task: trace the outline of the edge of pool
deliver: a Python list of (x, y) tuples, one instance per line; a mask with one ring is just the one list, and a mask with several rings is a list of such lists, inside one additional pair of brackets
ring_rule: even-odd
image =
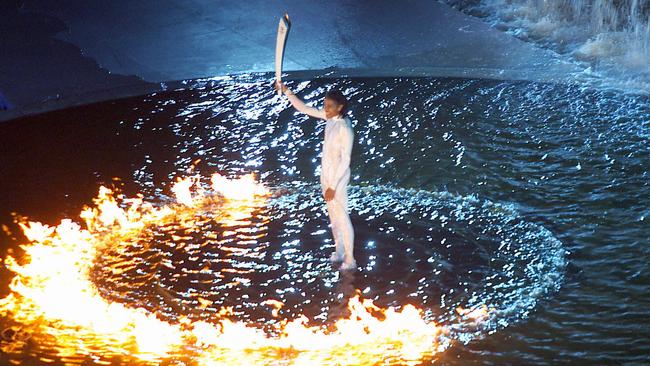
[[(542, 70), (510, 70), (483, 68), (415, 67), (384, 69), (350, 68), (346, 69), (333, 67), (324, 69), (310, 70), (291, 70), (284, 73), (285, 80), (304, 80), (322, 78), (374, 78), (427, 77), (450, 78), (485, 79), (511, 81), (523, 81), (557, 83), (567, 83), (568, 79), (560, 77), (551, 77)], [(201, 78), (165, 81), (159, 83), (145, 82), (81, 93), (76, 93), (60, 96), (43, 101), (22, 106), (0, 112), (0, 123), (16, 119), (77, 106), (143, 95), (170, 90), (184, 89), (212, 81), (222, 81), (231, 78), (235, 79), (247, 76), (273, 76), (272, 71), (268, 70), (252, 70), (248, 71), (216, 76), (208, 76)]]

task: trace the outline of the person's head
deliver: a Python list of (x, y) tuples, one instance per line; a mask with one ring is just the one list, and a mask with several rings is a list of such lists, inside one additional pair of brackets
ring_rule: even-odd
[(347, 111), (348, 103), (347, 99), (342, 93), (342, 92), (336, 89), (333, 89), (328, 91), (325, 95), (324, 104), (324, 109), (327, 119), (332, 118), (340, 115), (344, 115)]

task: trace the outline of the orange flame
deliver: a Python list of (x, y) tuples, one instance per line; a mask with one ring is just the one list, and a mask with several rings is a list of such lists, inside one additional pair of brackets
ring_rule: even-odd
[[(232, 313), (226, 308), (220, 310), (220, 318), (213, 323), (182, 318), (175, 324), (159, 319), (153, 312), (104, 299), (89, 276), (96, 258), (104, 247), (120, 245), (148, 226), (165, 224), (192, 210), (210, 197), (201, 185), (199, 175), (178, 179), (172, 188), (178, 203), (160, 207), (144, 202), (142, 196), (130, 199), (115, 195), (112, 190), (101, 186), (93, 207), (85, 208), (81, 214), (85, 227), (66, 218), (55, 227), (32, 221), (19, 224), (29, 242), (20, 246), (26, 254), (20, 261), (8, 255), (5, 265), (15, 274), (10, 285), (11, 294), (0, 300), (0, 314), (31, 329), (43, 339), (57, 343), (56, 354), (63, 358), (79, 355), (89, 355), (96, 359), (115, 356), (134, 357), (143, 362), (157, 363), (176, 354), (189, 354), (200, 364), (262, 364), (277, 363), (280, 359), (295, 365), (336, 364), (374, 364), (386, 361), (405, 364), (417, 364), (422, 357), (441, 351), (445, 346), (438, 341), (442, 329), (424, 320), (420, 310), (410, 305), (403, 306), (402, 310), (377, 308), (370, 300), (361, 300), (358, 296), (349, 300), (350, 315), (337, 321), (329, 328), (310, 326), (306, 317), (279, 322), (274, 336), (240, 321), (227, 319)], [(215, 173), (211, 178), (211, 189), (226, 201), (221, 207), (228, 218), (241, 219), (253, 214), (250, 205), (242, 205), (242, 201), (263, 205), (271, 193), (251, 175), (232, 180)], [(276, 316), (283, 303), (270, 299), (266, 304), (272, 306)], [(211, 302), (204, 300), (199, 308), (205, 308)]]
[(494, 310), (494, 309), (489, 308), (484, 304), (481, 305), (472, 309), (466, 309), (460, 306), (456, 308), (456, 312), (463, 317), (475, 323), (479, 323), (484, 321), (488, 319), (490, 315)]

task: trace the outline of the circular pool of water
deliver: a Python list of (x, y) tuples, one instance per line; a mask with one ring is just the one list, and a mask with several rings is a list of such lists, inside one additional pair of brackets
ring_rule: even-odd
[[(259, 326), (304, 315), (316, 323), (325, 324), (344, 315), (347, 303), (358, 291), (381, 307), (397, 307), (412, 304), (425, 311), (426, 318), (449, 328), (451, 339), (465, 342), (526, 317), (539, 301), (560, 288), (565, 271), (565, 252), (560, 242), (544, 227), (524, 221), (512, 207), (448, 193), (374, 186), (354, 187), (350, 188), (350, 204), (357, 242), (356, 253), (360, 267), (357, 272), (339, 272), (328, 260), (333, 248), (319, 188), (306, 184), (284, 184), (264, 208), (256, 208), (254, 213), (223, 219), (224, 206), (218, 204), (201, 207), (189, 220), (190, 224), (169, 223), (148, 228), (132, 241), (107, 249), (96, 266), (94, 278), (107, 298), (138, 305), (165, 313), (166, 318), (176, 319), (180, 310), (166, 306), (165, 300), (154, 296), (159, 287), (189, 308), (199, 306), (199, 300), (211, 304), (200, 312), (187, 314), (197, 320), (211, 319), (224, 307), (233, 306), (237, 318)], [(467, 319), (457, 310), (489, 308), (484, 320)], [(270, 299), (282, 302), (281, 318), (277, 319), (262, 303)], [(129, 268), (116, 273), (113, 268)]]
[[(157, 285), (190, 309), (200, 298), (212, 304), (188, 316), (203, 320), (222, 306), (233, 306), (238, 317), (263, 327), (277, 320), (258, 301), (271, 298), (283, 301), (282, 316), (288, 319), (304, 314), (317, 323), (325, 323), (345, 311), (343, 303), (358, 290), (381, 306), (415, 305), (423, 309), (427, 318), (445, 325), (459, 345), (437, 357), (438, 362), (516, 363), (521, 359), (542, 364), (556, 360), (584, 360), (584, 354), (573, 350), (580, 342), (567, 340), (571, 334), (588, 334), (609, 315), (645, 303), (633, 293), (646, 277), (642, 270), (647, 253), (642, 247), (649, 191), (647, 180), (650, 101), (646, 98), (554, 84), (447, 78), (320, 79), (290, 82), (294, 90), (315, 106), (329, 87), (337, 87), (350, 97), (355, 138), (350, 199), (359, 272), (341, 274), (327, 260), (332, 249), (325, 211), (317, 190), (323, 123), (298, 114), (273, 91), (265, 74), (203, 80), (185, 89), (77, 107), (3, 123), (2, 192), (13, 192), (1, 198), (4, 250), (18, 251), (19, 232), (12, 225), (12, 211), (47, 223), (73, 216), (94, 197), (98, 184), (115, 185), (130, 195), (141, 191), (149, 202), (166, 202), (173, 178), (186, 174), (189, 167), (203, 176), (215, 172), (235, 176), (255, 170), (261, 181), (278, 191), (255, 219), (240, 223), (216, 223), (208, 211), (199, 215), (200, 231), (169, 226), (150, 229), (145, 250), (135, 244), (119, 254), (107, 252), (92, 274), (104, 298), (150, 309), (171, 320), (179, 314), (142, 281), (155, 275)], [(639, 319), (622, 317), (617, 324), (606, 324), (598, 332), (621, 335), (640, 325)], [(478, 323), (459, 315), (458, 307), (469, 309), (486, 306), (491, 316)], [(618, 354), (617, 347), (593, 344), (593, 355)], [(105, 270), (116, 264), (135, 264), (120, 275)], [(587, 302), (601, 303), (602, 313), (584, 311)], [(630, 359), (644, 351), (641, 345), (628, 349)], [(50, 357), (47, 349), (20, 357)], [(553, 355), (545, 354), (544, 346), (553, 349)], [(564, 340), (547, 345), (549, 338)]]

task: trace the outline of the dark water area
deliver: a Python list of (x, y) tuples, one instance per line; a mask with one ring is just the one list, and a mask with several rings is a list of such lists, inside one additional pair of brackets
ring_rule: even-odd
[[(324, 205), (317, 186), (324, 123), (296, 113), (286, 100), (276, 95), (266, 74), (203, 80), (185, 89), (60, 110), (0, 124), (0, 223), (7, 226), (0, 237), (3, 257), (22, 241), (12, 213), (53, 224), (64, 217), (77, 218), (82, 207), (91, 203), (100, 184), (117, 187), (129, 197), (141, 191), (148, 201), (161, 204), (170, 200), (170, 183), (191, 168), (205, 178), (215, 172), (234, 177), (251, 171), (278, 193), (249, 221), (218, 223), (210, 209), (200, 213), (197, 227), (161, 226), (143, 234), (141, 242), (121, 243), (126, 250), (107, 251), (97, 265), (92, 277), (106, 299), (144, 307), (171, 321), (204, 298), (213, 304), (202, 311), (183, 315), (207, 321), (221, 306), (234, 306), (237, 317), (264, 328), (276, 321), (259, 303), (271, 297), (286, 303), (281, 316), (291, 319), (305, 313), (314, 323), (325, 323), (345, 311), (343, 304), (357, 289), (383, 307), (413, 304), (425, 310), (426, 318), (450, 326), (453, 347), (423, 362), (454, 365), (479, 364), (647, 364), (650, 358), (650, 309), (648, 268), (650, 133), (650, 98), (569, 85), (454, 78), (390, 78), (321, 79), (289, 82), (293, 90), (313, 105), (321, 105), (326, 90), (338, 86), (350, 99), (355, 141), (351, 164), (350, 209), (355, 232), (355, 254), (360, 271), (342, 274), (327, 261), (333, 248)], [(482, 324), (470, 324), (457, 315), (456, 307), (470, 308), (486, 304), (493, 314)], [(6, 355), (0, 359), (36, 359), (50, 355), (47, 347), (37, 348), (27, 355)], [(169, 307), (156, 287), (180, 300), (185, 309)], [(2, 295), (12, 274), (2, 269)], [(108, 270), (116, 265), (129, 269), (118, 274)]]

